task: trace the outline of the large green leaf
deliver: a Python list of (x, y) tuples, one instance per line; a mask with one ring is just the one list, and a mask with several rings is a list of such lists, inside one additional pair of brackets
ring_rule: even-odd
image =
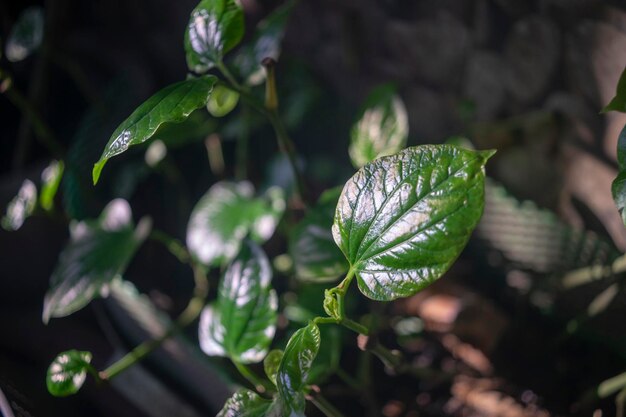
[(49, 289), (44, 299), (43, 320), (45, 324), (53, 317), (64, 317), (81, 309), (99, 294), (105, 291), (108, 284), (116, 277), (123, 273), (134, 254), (149, 232), (151, 222), (147, 219), (142, 219), (137, 228), (133, 227), (131, 210), (126, 200), (116, 199), (107, 205), (99, 220), (74, 223), (71, 229), (71, 239), (60, 255), (58, 264), (52, 275)]
[(277, 308), (277, 297), (275, 291), (270, 287), (272, 274), (268, 259), (259, 246), (248, 239), (237, 256), (228, 267), (220, 284), (216, 302), (204, 308), (201, 316), (199, 328), (199, 339), (202, 350), (207, 354), (213, 356), (228, 356), (234, 361), (242, 363), (253, 363), (261, 361), (266, 355), (276, 330)]
[(351, 131), (351, 140), (349, 152), (353, 165), (359, 168), (379, 157), (394, 154), (406, 146), (408, 135), (408, 119), (406, 109), (400, 97), (396, 94), (393, 87), (386, 85), (376, 89), (370, 94), (365, 103), (364, 109)]
[(195, 110), (206, 105), (216, 82), (216, 77), (209, 75), (197, 78), (193, 78), (173, 84), (159, 91), (142, 104), (123, 122), (117, 128), (111, 136), (99, 160), (93, 167), (93, 180), (95, 185), (98, 180), (103, 167), (110, 158), (126, 151), (130, 146), (142, 143), (149, 139), (163, 123), (175, 123), (182, 122)]
[(620, 77), (616, 90), (616, 94), (609, 104), (603, 108), (602, 112), (617, 111), (626, 113), (626, 67)]
[(85, 381), (87, 372), (91, 365), (92, 353), (85, 351), (70, 350), (60, 353), (54, 360), (48, 368), (46, 382), (48, 390), (51, 394), (58, 397), (62, 397), (74, 394), (81, 388)]
[(223, 56), (240, 42), (244, 34), (245, 29), (243, 11), (234, 0), (202, 0), (196, 8), (192, 11), (184, 39), (188, 68), (198, 73), (203, 73), (217, 65), (222, 61)]
[(23, 182), (16, 196), (7, 204), (6, 213), (2, 218), (0, 222), (3, 228), (8, 231), (16, 231), (21, 227), (26, 219), (32, 215), (36, 207), (37, 199), (37, 189), (34, 183), (26, 178)]
[(42, 8), (38, 6), (33, 6), (23, 10), (8, 36), (5, 51), (7, 59), (12, 62), (18, 62), (24, 60), (41, 45), (44, 34), (44, 12)]
[(206, 265), (219, 265), (232, 259), (238, 252), (242, 242), (248, 235), (256, 242), (263, 243), (272, 236), (285, 208), (285, 203), (282, 191), (277, 188), (269, 189), (264, 198), (254, 198), (254, 187), (248, 182), (220, 182), (213, 185), (205, 195), (198, 201), (191, 214), (187, 229), (187, 245), (194, 258)]
[(322, 195), (316, 205), (310, 209), (300, 223), (294, 228), (289, 240), (289, 251), (294, 263), (297, 278), (305, 281), (328, 282), (333, 281), (347, 272), (349, 266), (345, 258), (334, 242), (331, 230), (336, 206), (341, 192), (341, 188), (336, 188), (327, 191)]
[(304, 415), (305, 405), (305, 397), (304, 390), (310, 369), (320, 347), (320, 332), (317, 325), (311, 322), (307, 326), (296, 331), (292, 336), (288, 342), (276, 376), (277, 388), (279, 395), (287, 409), (288, 413), (285, 415)]
[(441, 276), (450, 266), (460, 253), (481, 216), (484, 204), (484, 165), (494, 151), (472, 151), (449, 145), (425, 145), (406, 149), (396, 155), (380, 158), (360, 169), (345, 185), (338, 203), (332, 230), (334, 239), (350, 263), (351, 272), (356, 274), (359, 288), (364, 295), (375, 300), (387, 301), (412, 295)]
[(626, 212), (624, 209), (626, 206), (626, 125), (620, 133), (618, 138), (617, 151), (618, 168), (619, 168), (618, 174), (612, 183), (611, 189), (613, 198), (622, 218), (624, 224), (626, 225)]
[(262, 66), (262, 61), (267, 58), (271, 58), (278, 62), (280, 56), (282, 39), (283, 39), (288, 19), (295, 3), (295, 0), (289, 0), (279, 7), (257, 25), (257, 29), (254, 34), (252, 40), (240, 49), (235, 59), (235, 64), (240, 75), (245, 79), (248, 84), (257, 85), (263, 82), (265, 78), (265, 72)]

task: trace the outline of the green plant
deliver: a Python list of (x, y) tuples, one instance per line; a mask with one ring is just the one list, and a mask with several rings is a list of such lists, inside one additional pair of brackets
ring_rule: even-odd
[[(237, 154), (239, 180), (216, 182), (194, 207), (187, 228), (186, 245), (153, 228), (147, 217), (134, 226), (130, 206), (123, 200), (113, 200), (98, 219), (72, 224), (71, 240), (62, 253), (44, 304), (43, 320), (70, 315), (118, 283), (135, 251), (147, 238), (162, 242), (178, 260), (194, 269), (195, 294), (179, 318), (159, 338), (145, 342), (101, 372), (94, 369), (90, 352), (62, 352), (50, 366), (47, 381), (49, 392), (60, 397), (78, 392), (88, 373), (98, 381), (108, 381), (150, 353), (165, 340), (199, 318), (199, 345), (207, 355), (227, 357), (256, 392), (243, 388), (226, 402), (220, 416), (304, 415), (307, 399), (329, 417), (340, 414), (314, 387), (324, 371), (314, 367), (323, 345), (332, 343), (332, 327), (339, 325), (358, 333), (360, 347), (371, 352), (396, 371), (407, 366), (396, 353), (385, 348), (370, 333), (372, 323), (350, 319), (346, 299), (352, 280), (367, 299), (387, 302), (414, 294), (443, 275), (462, 251), (482, 213), (484, 202), (484, 166), (494, 151), (474, 151), (451, 145), (424, 145), (405, 149), (408, 133), (406, 110), (390, 85), (372, 92), (351, 132), (350, 156), (357, 171), (342, 188), (328, 190), (312, 205), (294, 147), (280, 113), (275, 64), (285, 22), (292, 3), (287, 4), (264, 22), (250, 45), (241, 47), (236, 59), (227, 66), (224, 56), (238, 45), (244, 34), (243, 12), (233, 0), (202, 0), (192, 12), (185, 36), (186, 61), (192, 74), (185, 80), (166, 87), (144, 102), (115, 130), (93, 169), (93, 181), (96, 185), (108, 160), (154, 137), (168, 123), (184, 122), (195, 110), (205, 107), (216, 117), (226, 115), (240, 103), (244, 112), (249, 108), (267, 119), (273, 128), (281, 151), (286, 155), (295, 180), (293, 197), (287, 203), (284, 189), (270, 188), (259, 195), (245, 178), (247, 152), (245, 135), (240, 136)], [(272, 266), (261, 245), (274, 234), (286, 210), (305, 210), (302, 220), (291, 227), (288, 239), (296, 280), (331, 283), (343, 277), (338, 285), (326, 290), (322, 305), (327, 316), (305, 316), (306, 325), (293, 333), (282, 350), (271, 350), (279, 309), (277, 292), (272, 288)], [(208, 271), (224, 267), (216, 299), (207, 304)], [(248, 365), (263, 361), (265, 377), (258, 376)], [(264, 99), (256, 87), (261, 68), (264, 72)], [(325, 360), (337, 362), (330, 353)], [(215, 70), (222, 78), (207, 72)]]

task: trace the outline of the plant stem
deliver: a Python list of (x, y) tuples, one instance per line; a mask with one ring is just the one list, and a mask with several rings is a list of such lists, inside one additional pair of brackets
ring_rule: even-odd
[(216, 67), (222, 74), (226, 79), (237, 91), (242, 92), (247, 92), (247, 89), (242, 86), (236, 79), (221, 60), (216, 63)]
[(166, 340), (179, 332), (194, 321), (200, 314), (205, 303), (206, 297), (208, 293), (208, 281), (206, 277), (207, 272), (205, 268), (192, 260), (187, 251), (178, 241), (159, 231), (153, 231), (150, 236), (154, 239), (164, 243), (177, 258), (181, 259), (186, 259), (186, 263), (190, 263), (194, 273), (194, 287), (193, 296), (184, 311), (180, 314), (176, 320), (160, 337), (143, 342), (117, 361), (99, 373), (100, 380), (110, 380), (145, 357), (157, 348)]
[(328, 417), (344, 417), (342, 413), (338, 410), (322, 396), (318, 393), (309, 396), (306, 398), (317, 407), (322, 413)]
[(270, 391), (273, 391), (273, 387), (270, 386), (268, 382), (265, 381), (260, 378), (245, 365), (239, 362), (233, 361), (235, 366), (241, 375), (253, 385), (258, 392), (262, 393)]
[(178, 240), (168, 235), (164, 232), (159, 230), (153, 229), (150, 234), (149, 238), (158, 242), (164, 245), (168, 249), (170, 253), (174, 256), (182, 263), (187, 264), (190, 262), (191, 258), (189, 253), (182, 243)]
[(356, 322), (346, 317), (344, 317), (344, 318), (340, 320), (339, 324), (357, 333), (367, 336), (369, 333), (369, 329), (359, 323)]

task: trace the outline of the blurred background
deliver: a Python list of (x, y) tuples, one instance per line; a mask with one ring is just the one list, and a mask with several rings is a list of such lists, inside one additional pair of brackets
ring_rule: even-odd
[[(338, 382), (331, 378), (324, 389), (346, 415), (423, 416), (612, 416), (621, 411), (614, 394), (598, 395), (598, 384), (626, 371), (626, 295), (623, 288), (624, 269), (609, 272), (588, 267), (613, 264), (626, 251), (626, 229), (611, 197), (610, 184), (617, 174), (616, 140), (626, 121), (624, 113), (599, 113), (615, 94), (617, 82), (626, 65), (626, 4), (621, 0), (300, 0), (293, 8), (286, 27), (277, 72), (281, 109), (313, 195), (344, 182), (354, 173), (347, 150), (350, 129), (366, 96), (375, 86), (393, 82), (407, 109), (410, 145), (442, 142), (463, 135), (477, 148), (499, 150), (488, 165), (487, 206), (482, 221), (466, 251), (447, 276), (418, 295), (384, 308), (390, 320), (385, 338), (420, 367), (436, 372), (415, 378), (390, 376), (377, 364), (372, 372), (386, 382), (372, 388), (369, 402), (358, 396), (348, 405)], [(4, 210), (27, 179), (38, 185), (51, 160), (64, 160), (65, 170), (52, 212), (35, 214), (14, 231), (0, 230), (0, 388), (16, 416), (105, 415), (128, 416), (214, 415), (228, 395), (232, 378), (225, 363), (205, 359), (195, 346), (194, 329), (162, 349), (137, 371), (104, 388), (89, 382), (79, 395), (65, 399), (50, 397), (45, 388), (45, 371), (57, 352), (73, 348), (93, 351), (95, 364), (103, 366), (151, 333), (141, 326), (141, 313), (119, 301), (98, 300), (75, 315), (43, 325), (41, 318), (43, 298), (59, 254), (69, 236), (67, 220), (95, 218), (113, 197), (129, 199), (136, 219), (148, 214), (159, 228), (184, 241), (187, 221), (193, 205), (214, 181), (234, 177), (235, 142), (242, 134), (250, 136), (248, 177), (259, 188), (291, 185), (289, 166), (278, 151), (272, 131), (259, 115), (237, 111), (217, 120), (198, 110), (187, 122), (158, 136), (167, 149), (151, 161), (146, 143), (110, 161), (97, 187), (92, 186), (91, 169), (116, 126), (150, 95), (188, 74), (182, 40), (194, 0), (1, 1), (0, 32), (3, 52), (0, 64), (0, 207)], [(160, 309), (173, 316), (184, 308), (193, 286), (190, 272), (156, 243), (146, 242), (132, 262), (125, 276)], [(10, 46), (11, 32), (27, 12), (40, 32), (41, 45), (28, 51)], [(242, 0), (249, 40), (257, 24), (283, 3), (279, 1)], [(283, 276), (281, 306), (289, 306), (292, 292), (311, 304), (320, 301), (321, 288), (293, 289)], [(285, 241), (275, 237), (265, 246), (272, 256), (285, 253)], [(352, 338), (342, 353), (350, 358)], [(363, 366), (346, 358), (348, 368)]]

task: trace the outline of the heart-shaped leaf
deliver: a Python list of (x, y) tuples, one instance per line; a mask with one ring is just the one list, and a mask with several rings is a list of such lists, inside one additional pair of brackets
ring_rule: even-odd
[(7, 40), (5, 52), (8, 60), (12, 62), (18, 62), (23, 60), (33, 53), (41, 45), (44, 34), (44, 12), (42, 8), (38, 6), (34, 6), (26, 9), (21, 13), (16, 23), (12, 28)]
[(109, 159), (126, 151), (130, 146), (142, 143), (149, 139), (163, 123), (178, 123), (183, 121), (195, 110), (201, 107), (206, 106), (217, 79), (213, 76), (208, 75), (202, 77), (185, 80), (166, 87), (155, 94), (142, 104), (123, 122), (117, 128), (111, 136), (98, 162), (94, 165), (92, 174), (94, 185), (98, 182), (100, 174), (104, 166)]
[(225, 54), (236, 46), (241, 40), (245, 31), (243, 11), (233, 0), (202, 0), (196, 8), (192, 11), (185, 35), (185, 46), (188, 68), (198, 73), (203, 73), (219, 64)]
[(223, 264), (233, 258), (238, 252), (244, 239), (249, 235), (251, 239), (259, 243), (263, 243), (272, 236), (285, 208), (285, 203), (282, 191), (276, 187), (267, 191), (265, 198), (254, 198), (254, 187), (246, 181), (238, 183), (226, 182), (220, 182), (212, 186), (206, 194), (198, 201), (191, 214), (187, 229), (187, 245), (194, 258), (206, 265), (211, 266)]
[(616, 94), (609, 104), (603, 108), (602, 112), (617, 111), (621, 112), (626, 113), (626, 67), (620, 77), (616, 90)]
[(393, 87), (386, 85), (376, 89), (370, 94), (365, 103), (364, 109), (351, 131), (351, 140), (349, 152), (353, 165), (359, 168), (379, 157), (394, 154), (406, 146), (408, 135), (408, 119), (406, 109), (400, 97), (396, 94)]
[(412, 295), (440, 277), (460, 254), (482, 214), (484, 203), (484, 165), (494, 151), (472, 151), (449, 145), (425, 145), (406, 149), (395, 155), (380, 158), (360, 169), (345, 185), (338, 203), (332, 230), (334, 239), (350, 263), (350, 273), (356, 273), (360, 291), (371, 299), (385, 301)]
[(307, 326), (296, 331), (292, 336), (288, 342), (281, 360), (276, 378), (277, 388), (279, 395), (287, 409), (287, 414), (303, 415), (305, 408), (305, 398), (303, 390), (306, 385), (307, 378), (313, 362), (320, 348), (320, 332), (318, 327), (315, 323), (311, 322)]
[(269, 352), (265, 358), (263, 362), (265, 374), (272, 383), (276, 386), (276, 376), (278, 372), (278, 369), (284, 353), (282, 350), (276, 349)]
[(293, 260), (297, 278), (304, 281), (331, 282), (347, 272), (349, 266), (345, 258), (334, 242), (331, 230), (336, 206), (341, 192), (341, 188), (336, 188), (327, 191), (322, 195), (316, 205), (309, 210), (301, 221), (293, 230), (289, 240), (289, 252)]
[(131, 208), (125, 200), (117, 199), (108, 204), (98, 221), (86, 221), (73, 224), (71, 230), (71, 239), (60, 255), (58, 264), (52, 275), (50, 287), (44, 299), (43, 320), (46, 324), (51, 317), (64, 317), (81, 309), (105, 289), (114, 278), (123, 273), (134, 254), (150, 231), (150, 220), (142, 219), (137, 228), (133, 228)]
[(6, 213), (1, 220), (1, 224), (4, 229), (8, 231), (15, 231), (22, 227), (24, 222), (34, 211), (36, 207), (37, 197), (37, 188), (33, 182), (27, 179), (23, 181), (17, 195), (9, 202), (6, 209)]
[(203, 310), (200, 321), (199, 338), (201, 347), (206, 354), (214, 356), (227, 356), (238, 363), (253, 363), (261, 361), (266, 355), (276, 330), (277, 309), (278, 305), (276, 293), (270, 286), (272, 274), (268, 259), (259, 246), (251, 241), (246, 241), (238, 255), (228, 267), (220, 284), (216, 302)]
[(48, 390), (52, 395), (59, 397), (68, 396), (74, 394), (81, 388), (85, 381), (87, 372), (91, 367), (90, 363), (92, 358), (92, 353), (85, 351), (70, 350), (59, 354), (54, 360), (48, 368), (46, 381)]

